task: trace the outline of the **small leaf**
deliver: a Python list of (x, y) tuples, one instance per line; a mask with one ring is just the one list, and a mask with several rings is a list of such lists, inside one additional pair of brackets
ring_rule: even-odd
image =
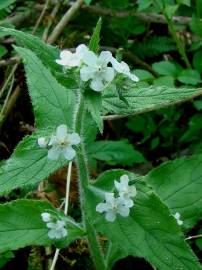
[(172, 18), (175, 14), (179, 6), (177, 5), (166, 5), (165, 10), (164, 11), (168, 18), (171, 19), (172, 19)]
[(161, 62), (157, 62), (153, 64), (152, 63), (152, 68), (158, 73), (161, 75), (166, 75), (175, 77), (179, 74), (182, 69), (178, 66), (171, 62), (167, 61), (159, 61)]
[(133, 148), (133, 145), (128, 143), (129, 142), (125, 140), (122, 140), (118, 141), (98, 141), (94, 143), (88, 147), (88, 151), (91, 158), (95, 158), (95, 159), (103, 161), (110, 165), (116, 165), (120, 164), (124, 166), (131, 166), (136, 163), (145, 163), (146, 161), (142, 154), (138, 151)]
[(91, 91), (86, 91), (85, 96), (86, 105), (88, 110), (91, 114), (92, 117), (95, 122), (101, 133), (103, 132), (103, 120), (101, 116), (102, 104), (102, 98), (100, 93), (96, 93), (96, 92), (89, 90)]
[(188, 70), (184, 70), (179, 74), (177, 80), (185, 84), (192, 85), (196, 85), (200, 83), (201, 82), (201, 78), (199, 72), (196, 70), (186, 69)]
[(93, 0), (84, 0), (85, 4), (90, 5)]
[(102, 19), (100, 18), (97, 23), (96, 27), (95, 28), (89, 44), (89, 49), (94, 52), (96, 53), (97, 52), (99, 48), (100, 36), (101, 27), (102, 23)]
[(193, 58), (193, 66), (198, 72), (202, 73), (202, 50), (195, 52)]
[[(44, 201), (28, 200), (23, 199), (0, 205), (0, 245), (0, 253), (9, 250), (15, 250), (26, 246), (35, 245), (42, 245), (46, 246), (51, 245), (53, 241), (48, 238), (48, 229), (43, 221), (42, 222), (41, 213), (49, 211), (56, 211), (50, 204)], [(83, 234), (81, 227), (74, 222), (73, 222), (67, 217), (63, 217), (66, 219), (67, 223), (68, 236), (65, 240), (65, 246), (69, 245), (73, 241), (77, 238), (80, 238)], [(61, 216), (65, 214), (61, 214)]]
[(171, 87), (175, 87), (175, 81), (173, 77), (171, 76), (163, 76), (161, 77), (160, 77), (154, 80), (153, 83), (154, 86), (164, 86)]

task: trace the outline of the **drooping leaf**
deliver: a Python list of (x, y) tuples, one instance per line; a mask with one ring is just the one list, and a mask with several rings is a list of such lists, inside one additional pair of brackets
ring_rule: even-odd
[(59, 71), (61, 70), (59, 65), (55, 63), (55, 59), (59, 57), (59, 51), (57, 47), (54, 47), (43, 42), (38, 38), (37, 37), (27, 33), (13, 29), (9, 28), (0, 27), (0, 33), (14, 36), (19, 44), (20, 45), (29, 49), (38, 56), (42, 63), (47, 67), (55, 71)]
[[(48, 239), (48, 229), (45, 224), (42, 220), (41, 215), (44, 212), (50, 211), (54, 211), (54, 208), (48, 203), (44, 201), (24, 200), (17, 200), (9, 203), (1, 204), (0, 207), (0, 253), (9, 250), (15, 250), (26, 246), (33, 245), (42, 245), (47, 246), (52, 244), (52, 240)], [(68, 236), (65, 240), (65, 244), (66, 246), (77, 238), (79, 238), (83, 235), (83, 231), (80, 226), (73, 222), (65, 216), (67, 223)]]
[(102, 23), (102, 19), (100, 18), (97, 23), (97, 24), (95, 28), (89, 44), (89, 49), (94, 52), (97, 52), (99, 47), (100, 38), (100, 34)]
[(64, 160), (54, 161), (47, 159), (47, 149), (40, 148), (37, 143), (38, 138), (44, 135), (44, 133), (37, 133), (25, 138), (25, 139), (20, 142), (10, 159), (7, 160), (3, 166), (1, 166), (0, 173), (0, 194), (5, 194), (16, 188), (22, 187), (26, 185), (33, 185), (48, 177), (52, 173), (64, 165), (64, 164), (68, 162)]
[[(131, 255), (145, 258), (148, 261), (155, 267), (162, 270), (180, 269), (187, 270), (200, 270), (201, 268), (196, 257), (186, 243), (185, 243), (183, 235), (176, 221), (172, 216), (168, 209), (152, 191), (135, 175), (121, 170), (111, 171), (106, 172), (92, 185), (89, 188), (88, 200), (91, 205), (93, 219), (98, 230), (114, 244), (118, 250), (115, 254), (113, 250), (112, 260), (108, 259), (108, 262), (111, 267), (115, 260), (119, 259), (128, 255)], [(107, 222), (102, 214), (96, 212), (95, 210), (97, 203), (104, 201), (104, 191), (113, 192), (114, 180), (126, 173), (129, 175), (130, 180), (134, 182), (137, 189), (137, 195), (134, 201), (135, 205), (130, 211), (130, 215), (125, 218), (117, 215), (115, 222)]]
[(202, 95), (202, 88), (172, 88), (164, 86), (160, 87), (139, 88), (136, 86), (124, 91), (122, 94), (128, 102), (128, 106), (122, 101), (120, 101), (114, 91), (109, 89), (104, 92), (103, 97), (103, 106), (106, 112), (110, 113), (127, 115), (130, 114), (137, 114), (145, 112), (154, 110), (176, 104), (180, 102), (188, 100), (198, 96)]
[(66, 88), (60, 84), (58, 82), (48, 69), (44, 66), (40, 60), (33, 52), (28, 49), (16, 47), (16, 51), (22, 56), (25, 61), (25, 67), (27, 79), (29, 94), (30, 94), (35, 113), (36, 124), (38, 128), (43, 128), (49, 126), (57, 126), (60, 124), (66, 124), (71, 130), (72, 126), (75, 101), (75, 91)]
[(201, 198), (202, 178), (202, 155), (197, 155), (191, 157), (176, 159), (176, 160), (165, 163), (154, 169), (147, 175), (145, 180), (148, 184), (152, 186), (155, 191), (162, 200), (169, 208), (173, 213), (178, 212), (181, 214), (182, 220), (184, 220), (184, 224), (185, 228), (190, 228), (197, 223), (201, 219), (202, 215), (202, 202)]

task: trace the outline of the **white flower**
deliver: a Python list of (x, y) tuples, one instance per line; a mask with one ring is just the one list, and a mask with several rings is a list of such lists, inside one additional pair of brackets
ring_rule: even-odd
[(124, 217), (127, 217), (129, 214), (129, 208), (123, 204), (125, 203), (121, 197), (116, 198), (114, 197), (114, 193), (105, 193), (105, 198), (106, 202), (104, 203), (99, 203), (96, 207), (96, 211), (101, 213), (106, 212), (105, 217), (106, 220), (110, 222), (113, 222), (115, 219), (117, 214), (119, 214)]
[(179, 212), (176, 212), (175, 215), (173, 215), (176, 220), (178, 224), (178, 225), (182, 225), (183, 223), (182, 219), (181, 221), (181, 216)]
[(56, 63), (66, 67), (69, 68), (80, 66), (82, 64), (82, 60), (85, 53), (89, 51), (86, 45), (82, 44), (76, 48), (76, 52), (74, 53), (68, 50), (63, 50), (60, 54), (60, 59), (56, 59)]
[(102, 91), (105, 86), (105, 84), (112, 81), (114, 77), (114, 69), (111, 67), (107, 66), (109, 62), (110, 62), (112, 58), (112, 54), (108, 51), (105, 51), (101, 52), (99, 56), (96, 56), (93, 52), (89, 51), (90, 52), (85, 53), (83, 57), (83, 63), (87, 66), (83, 66), (80, 71), (80, 76), (82, 81), (87, 81), (91, 80), (90, 86), (93, 90), (98, 91)]
[(56, 223), (50, 222), (51, 223), (47, 223), (47, 227), (50, 229), (48, 233), (48, 237), (51, 239), (60, 239), (66, 237), (67, 235), (68, 234), (66, 229), (65, 226), (66, 225), (64, 221), (60, 220), (57, 220)]
[(49, 213), (45, 212), (41, 214), (42, 220), (45, 222), (50, 222), (51, 221), (51, 217)]
[(128, 185), (129, 181), (129, 179), (127, 175), (122, 175), (120, 178), (120, 183), (115, 180), (114, 183), (116, 188), (119, 193), (119, 195), (122, 199), (123, 197), (124, 203), (125, 205), (130, 208), (131, 207), (135, 204), (131, 198), (135, 197), (137, 193), (135, 186), (130, 186)]
[(139, 80), (139, 78), (135, 75), (130, 72), (130, 69), (128, 65), (123, 61), (119, 63), (114, 57), (111, 59), (111, 63), (114, 69), (119, 73), (121, 73), (128, 77), (132, 80), (136, 82), (140, 81)]
[(46, 148), (48, 144), (48, 139), (44, 137), (40, 137), (39, 139), (38, 137), (38, 145), (42, 148)]
[(61, 154), (68, 160), (72, 160), (75, 157), (76, 153), (74, 149), (73, 150), (72, 145), (76, 145), (80, 143), (80, 136), (76, 133), (70, 133), (72, 134), (67, 133), (67, 126), (63, 124), (63, 125), (58, 126), (56, 130), (56, 135), (52, 135), (48, 145), (52, 147), (48, 150), (48, 158), (52, 160), (57, 160)]

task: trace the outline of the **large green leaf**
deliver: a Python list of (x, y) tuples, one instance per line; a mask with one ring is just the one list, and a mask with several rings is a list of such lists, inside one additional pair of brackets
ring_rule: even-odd
[(25, 61), (25, 67), (29, 91), (32, 101), (35, 113), (36, 124), (38, 128), (50, 126), (57, 126), (60, 124), (66, 124), (71, 130), (73, 123), (73, 118), (75, 99), (75, 91), (66, 88), (60, 84), (58, 82), (48, 69), (44, 66), (40, 60), (33, 52), (28, 49), (17, 47), (16, 50), (22, 57)]
[(112, 256), (108, 252), (107, 259), (111, 267), (113, 261), (128, 255), (143, 257), (154, 266), (162, 270), (180, 269), (187, 270), (197, 270), (202, 269), (199, 264), (197, 259), (189, 247), (185, 242), (182, 232), (175, 219), (173, 218), (168, 209), (152, 191), (146, 186), (144, 182), (132, 173), (128, 173), (131, 181), (136, 182), (137, 194), (135, 198), (135, 205), (131, 210), (129, 217), (125, 218), (118, 215), (114, 222), (108, 222), (104, 219), (104, 215), (95, 212), (95, 208), (97, 204), (103, 200), (103, 191), (113, 191), (113, 180), (118, 178), (126, 172), (121, 170), (105, 172), (89, 189), (88, 200), (91, 204), (93, 219), (98, 230), (110, 240), (116, 248), (116, 250), (112, 249)]
[(124, 102), (120, 100), (114, 91), (109, 89), (104, 92), (103, 97), (103, 105), (105, 112), (117, 114), (121, 115), (122, 114), (126, 115), (143, 113), (149, 111), (175, 104), (184, 101), (191, 99), (198, 96), (202, 95), (202, 89), (192, 88), (172, 88), (164, 86), (158, 87), (140, 88), (136, 86), (122, 92), (122, 96), (124, 97), (127, 102)]
[(202, 199), (201, 195), (202, 183), (202, 155), (197, 155), (191, 157), (176, 159), (176, 160), (165, 163), (154, 169), (147, 175), (145, 180), (153, 187), (155, 191), (164, 202), (170, 209), (173, 213), (178, 212), (181, 214), (184, 224), (186, 228), (190, 228), (198, 222), (202, 217)]
[[(0, 205), (0, 253), (9, 250), (13, 250), (21, 248), (25, 246), (32, 245), (44, 245), (46, 246), (51, 245), (52, 241), (47, 237), (48, 230), (45, 223), (41, 220), (41, 213), (48, 211), (46, 210), (54, 211), (54, 208), (48, 203), (43, 201), (25, 200), (19, 200), (7, 203)], [(65, 241), (65, 245), (67, 245), (76, 239), (82, 236), (83, 232), (80, 226), (73, 222), (69, 218), (65, 217), (67, 221), (67, 225), (68, 235)]]
[(19, 144), (10, 159), (6, 161), (4, 165), (0, 169), (0, 194), (4, 194), (7, 193), (15, 188), (22, 187), (25, 185), (31, 185), (35, 184), (48, 177), (52, 173), (64, 165), (67, 161), (63, 160), (55, 161), (49, 160), (47, 157), (47, 149), (40, 148), (37, 143), (37, 139), (44, 133), (36, 133), (31, 136), (27, 137), (22, 141)]

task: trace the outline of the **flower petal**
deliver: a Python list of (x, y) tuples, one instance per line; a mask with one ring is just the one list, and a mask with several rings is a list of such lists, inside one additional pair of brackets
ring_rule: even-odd
[(104, 69), (106, 70), (105, 71), (102, 76), (105, 81), (110, 82), (114, 79), (114, 69), (112, 67), (108, 67)]
[(89, 50), (87, 46), (83, 44), (79, 45), (76, 49), (76, 55), (81, 59), (85, 53), (87, 53)]
[(54, 230), (50, 230), (48, 233), (48, 237), (51, 239), (55, 239), (56, 237), (56, 231)]
[(111, 62), (112, 58), (112, 53), (108, 51), (102, 51), (99, 56), (98, 59), (100, 63), (101, 61), (101, 63), (106, 65), (106, 67), (108, 63)]
[(114, 194), (115, 193), (106, 192), (105, 195), (105, 199), (107, 203), (114, 204), (114, 199), (115, 201)]
[(116, 212), (112, 210), (111, 210), (107, 212), (106, 211), (105, 218), (106, 220), (110, 222), (113, 222), (115, 220), (116, 216)]
[(51, 218), (50, 214), (46, 212), (45, 212), (41, 214), (42, 220), (45, 222), (50, 222)]
[(57, 160), (59, 158), (61, 151), (60, 147), (57, 146), (53, 146), (52, 148), (48, 150), (48, 159), (53, 160)]
[(78, 133), (70, 133), (72, 134), (68, 134), (68, 141), (69, 141), (71, 145), (76, 145), (80, 143), (81, 139)]
[(106, 204), (107, 203), (99, 203), (96, 207), (96, 211), (102, 213), (108, 210), (108, 208)]
[(90, 86), (92, 89), (98, 92), (102, 91), (104, 87), (104, 85), (101, 78), (97, 77), (96, 79), (96, 77), (92, 79)]
[(67, 126), (65, 124), (61, 124), (63, 125), (58, 126), (56, 130), (56, 136), (58, 140), (62, 140), (66, 139), (67, 135)]
[(129, 179), (127, 174), (125, 174), (120, 177), (121, 186), (128, 187), (128, 185)]
[(80, 69), (80, 77), (82, 81), (87, 81), (92, 78), (93, 78), (95, 71), (95, 69), (91, 67), (87, 66), (83, 67)]
[(135, 186), (133, 185), (134, 186), (130, 186), (129, 189), (129, 196), (131, 197), (135, 197), (137, 195), (137, 191)]
[(126, 217), (128, 216), (130, 211), (128, 207), (125, 206), (121, 206), (118, 208), (118, 212), (121, 216)]
[(91, 52), (93, 51), (90, 51), (86, 52), (83, 56), (83, 62), (87, 65), (91, 67), (95, 67), (94, 68), (97, 66), (98, 58), (95, 53)]
[(139, 78), (135, 75), (129, 72), (129, 73), (124, 74), (126, 75), (133, 81), (138, 82), (139, 80)]
[(63, 152), (65, 159), (70, 160), (71, 160), (75, 157), (76, 153), (74, 149), (70, 146), (66, 147), (63, 151)]

